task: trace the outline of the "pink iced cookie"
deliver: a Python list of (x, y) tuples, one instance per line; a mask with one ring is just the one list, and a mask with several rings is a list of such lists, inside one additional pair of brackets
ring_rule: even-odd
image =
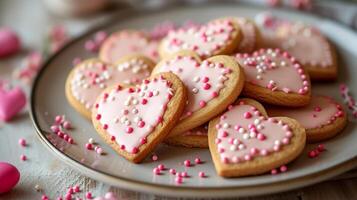
[(205, 58), (216, 55), (233, 53), (236, 47), (239, 43), (241, 39), (241, 36), (239, 27), (234, 19), (226, 18), (228, 19), (220, 19), (212, 21), (204, 25), (200, 26), (196, 26), (186, 29), (181, 29), (170, 31), (168, 35), (163, 39), (160, 45), (159, 52), (162, 58), (172, 54), (176, 53), (181, 50), (188, 50), (195, 51), (200, 57)]
[(191, 130), (185, 132), (185, 133), (172, 137), (166, 139), (165, 142), (166, 143), (170, 145), (187, 147), (192, 148), (208, 148), (208, 124), (205, 124)]
[(243, 53), (249, 53), (253, 51), (259, 46), (261, 42), (261, 38), (260, 33), (258, 28), (255, 24), (254, 21), (244, 18), (237, 17), (239, 18), (235, 18), (242, 32), (242, 39), (238, 46), (236, 50), (236, 52)]
[(91, 110), (98, 95), (106, 88), (117, 83), (122, 83), (128, 85), (133, 85), (141, 83), (141, 81), (149, 76), (154, 65), (154, 63), (149, 59), (143, 56), (132, 55), (123, 57), (115, 63), (111, 64), (106, 64), (99, 60), (93, 59), (86, 60), (78, 64), (72, 71), (67, 79), (66, 88), (66, 94), (68, 99), (72, 106), (85, 116), (90, 119)]
[(133, 54), (140, 54), (146, 56), (150, 58), (154, 61), (158, 61), (159, 57), (158, 52), (158, 41), (151, 41), (149, 37), (143, 32), (139, 31), (124, 30), (124, 31), (115, 32), (108, 37), (104, 42), (100, 48), (99, 54), (99, 58), (105, 62), (109, 63), (113, 63), (125, 56)]
[(3, 193), (10, 191), (18, 182), (20, 178), (20, 173), (16, 167), (8, 163), (4, 162), (0, 162), (0, 195)]
[(231, 104), (240, 93), (244, 83), (244, 76), (236, 62), (229, 56), (215, 56), (203, 61), (201, 61), (197, 53), (190, 51), (181, 51), (161, 61), (153, 70), (153, 74), (161, 72), (173, 72), (183, 81), (188, 91), (188, 102), (180, 121), (171, 132), (170, 136), (172, 136), (180, 134), (197, 127), (208, 121), (218, 113), (222, 112), (229, 104)]
[(143, 160), (169, 133), (178, 120), (182, 113), (187, 98), (185, 89), (183, 83), (173, 73), (161, 73), (143, 81), (143, 83), (134, 87), (124, 88), (120, 85), (116, 85), (111, 87), (106, 90), (97, 98), (95, 106), (93, 110), (92, 119), (94, 125), (98, 133), (119, 154), (130, 161), (137, 163)]
[(263, 28), (262, 32), (263, 42), (263, 46), (267, 48), (280, 48), (286, 50), (300, 62), (307, 70), (312, 80), (327, 80), (336, 79), (338, 69), (335, 50), (328, 40), (318, 29), (298, 22), (293, 22), (281, 19), (277, 19), (273, 18), (271, 23), (266, 24)]
[(288, 163), (296, 158), (302, 151), (305, 145), (306, 137), (304, 128), (295, 120), (283, 117), (277, 118), (271, 118), (267, 117), (266, 112), (260, 103), (250, 99), (243, 99), (238, 101), (236, 105), (229, 106), (227, 111), (209, 122), (209, 146), (216, 169), (219, 175), (227, 177), (235, 177), (240, 176), (255, 175), (270, 171), (272, 169)]
[(311, 93), (310, 82), (309, 77), (302, 66), (297, 61), (297, 60), (288, 53), (277, 49), (262, 49), (249, 54), (236, 54), (235, 57), (244, 70), (246, 77), (246, 83), (243, 91), (246, 96), (271, 104), (287, 106), (301, 106), (309, 104)]
[(9, 56), (14, 54), (18, 52), (19, 51), (21, 47), (20, 40), (16, 33), (10, 29), (8, 28), (1, 28), (0, 31), (0, 58)]
[(6, 89), (0, 82), (0, 120), (4, 121), (8, 121), (12, 119), (17, 113), (21, 111), (26, 104), (26, 96), (22, 89), (20, 87), (16, 87), (12, 89)]
[(324, 96), (312, 96), (311, 102), (307, 106), (297, 109), (286, 108), (280, 107), (268, 107), (267, 110), (270, 116), (284, 116), (295, 119), (306, 129), (307, 137), (308, 142), (317, 142), (326, 139), (330, 138), (341, 132), (347, 123), (347, 117), (341, 105), (331, 98)]

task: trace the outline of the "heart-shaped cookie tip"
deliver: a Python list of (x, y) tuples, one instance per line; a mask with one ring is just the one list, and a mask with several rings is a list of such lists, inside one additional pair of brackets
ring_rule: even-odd
[(271, 118), (267, 117), (266, 112), (261, 104), (251, 99), (240, 99), (235, 105), (229, 106), (227, 111), (216, 118), (210, 121), (208, 134), (209, 138), (209, 147), (217, 173), (222, 176), (227, 177), (233, 177), (262, 174), (282, 165), (286, 164), (295, 159), (302, 151), (305, 145), (306, 137), (304, 128), (295, 120), (283, 117), (275, 118)]
[(237, 62), (231, 57), (222, 55), (211, 57), (203, 61), (199, 57), (195, 52), (189, 51), (181, 51), (162, 60), (153, 70), (153, 74), (161, 72), (173, 72), (183, 81), (188, 91), (188, 101), (180, 121), (171, 132), (169, 136), (174, 136), (180, 134), (197, 127), (207, 122), (218, 113), (224, 111), (227, 106), (234, 102), (242, 90), (244, 82), (244, 76)]
[(114, 63), (118, 60), (125, 56), (134, 54), (138, 54), (143, 55), (151, 59), (156, 62), (159, 58), (158, 51), (158, 47), (159, 45), (157, 41), (152, 41), (146, 33), (141, 31), (129, 30), (123, 30), (111, 34), (104, 42), (100, 47), (99, 56), (100, 59), (107, 63)]
[(317, 142), (331, 138), (340, 133), (342, 129), (346, 126), (347, 122), (347, 116), (342, 106), (330, 97), (324, 96), (312, 96), (311, 102), (307, 106), (296, 109), (283, 107), (267, 107), (267, 110), (270, 116), (284, 116), (295, 119), (306, 129), (307, 139), (308, 142)]
[(311, 88), (309, 76), (301, 65), (297, 62), (296, 58), (292, 57), (289, 53), (278, 49), (261, 49), (249, 54), (236, 54), (235, 57), (236, 61), (240, 64), (244, 71), (246, 76), (246, 83), (243, 90), (243, 94), (249, 97), (266, 103), (291, 107), (297, 107), (307, 105), (311, 98)]
[(209, 22), (205, 25), (192, 27), (188, 29), (181, 29), (170, 31), (166, 37), (162, 41), (159, 48), (159, 52), (162, 57), (166, 57), (171, 54), (175, 53), (182, 50), (191, 50), (197, 52), (200, 57), (205, 58), (221, 54), (228, 54), (233, 53), (236, 47), (241, 39), (241, 35), (239, 27), (234, 19), (228, 18), (219, 19)]
[(144, 56), (136, 55), (131, 55), (123, 57), (113, 64), (107, 64), (97, 59), (88, 59), (78, 64), (70, 73), (67, 79), (66, 86), (66, 95), (69, 102), (76, 110), (86, 117), (90, 119), (91, 114), (91, 110), (98, 95), (106, 88), (112, 85), (112, 84), (121, 83), (129, 85), (134, 85), (142, 82), (141, 81), (149, 76), (154, 65), (153, 61)]
[(160, 73), (148, 79), (144, 80), (142, 84), (134, 87), (123, 87), (119, 85), (114, 86), (107, 89), (97, 98), (95, 106), (92, 113), (92, 121), (97, 131), (102, 137), (118, 154), (131, 161), (137, 163), (144, 159), (146, 155), (150, 153), (169, 133), (179, 119), (184, 108), (187, 98), (186, 90), (180, 79), (172, 73)]

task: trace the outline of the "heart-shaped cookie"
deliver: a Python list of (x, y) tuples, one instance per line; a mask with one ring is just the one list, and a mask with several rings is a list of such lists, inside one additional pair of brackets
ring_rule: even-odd
[(104, 89), (113, 84), (120, 83), (131, 85), (140, 84), (142, 80), (149, 76), (154, 65), (153, 61), (146, 57), (138, 55), (132, 55), (123, 57), (114, 64), (107, 64), (97, 59), (89, 59), (80, 63), (71, 70), (66, 82), (66, 95), (69, 102), (77, 111), (89, 119), (91, 116), (91, 110), (97, 97)]
[(0, 82), (0, 121), (8, 121), (12, 119), (17, 113), (21, 111), (26, 104), (26, 98), (25, 94), (21, 88), (19, 87), (12, 88), (8, 89), (6, 89), (4, 84)]
[(188, 101), (180, 121), (171, 132), (170, 137), (188, 131), (201, 125), (208, 121), (218, 113), (224, 111), (227, 106), (234, 102), (242, 90), (244, 82), (244, 75), (241, 71), (239, 64), (230, 56), (214, 56), (202, 62), (197, 53), (190, 51), (181, 51), (160, 61), (153, 70), (152, 74), (163, 72), (173, 72), (183, 81), (188, 91)]
[(111, 34), (103, 43), (100, 48), (99, 55), (100, 59), (107, 63), (114, 63), (120, 59), (124, 56), (127, 56), (133, 54), (140, 54), (148, 57), (155, 62), (159, 60), (158, 49), (159, 45), (157, 41), (151, 40), (144, 32), (131, 30), (122, 30), (124, 31), (119, 31)]
[(243, 94), (254, 99), (271, 104), (291, 107), (295, 107), (307, 105), (309, 103), (311, 96), (311, 89), (309, 76), (301, 65), (290, 54), (279, 49), (262, 49), (249, 54), (236, 54), (235, 58), (240, 64), (244, 70), (246, 77), (246, 83), (243, 90)]
[(284, 117), (269, 118), (261, 104), (251, 99), (239, 99), (235, 105), (229, 106), (227, 111), (210, 121), (208, 134), (210, 150), (217, 173), (222, 176), (227, 177), (235, 177), (261, 174), (288, 163), (293, 160), (301, 153), (304, 148), (306, 140), (305, 130), (296, 120)]
[(208, 148), (208, 125), (207, 123), (205, 124), (193, 129), (181, 134), (165, 139), (165, 143), (175, 146), (181, 146), (191, 148)]
[(101, 136), (118, 154), (131, 161), (137, 163), (144, 159), (169, 133), (179, 119), (185, 106), (187, 98), (186, 90), (180, 79), (172, 73), (160, 73), (148, 79), (144, 80), (142, 84), (137, 86), (124, 88), (120, 85), (116, 85), (105, 90), (97, 99), (92, 115), (92, 121), (97, 131)]
[(207, 58), (216, 55), (233, 53), (235, 49), (239, 43), (241, 39), (241, 35), (239, 27), (234, 19), (228, 18), (223, 19), (218, 19), (201, 26), (195, 26), (188, 29), (181, 29), (170, 31), (166, 37), (162, 40), (159, 48), (159, 52), (162, 57), (167, 57), (168, 55), (176, 53), (181, 50), (189, 50), (197, 52), (199, 56), (203, 58)]
[(312, 80), (334, 80), (337, 76), (337, 62), (335, 50), (324, 35), (320, 31), (313, 27), (296, 22), (292, 22), (284, 20), (275, 23), (275, 26), (269, 27), (263, 29), (263, 46), (267, 48), (278, 48), (286, 50), (302, 64), (308, 72)]
[(296, 109), (287, 108), (283, 107), (267, 107), (267, 111), (270, 116), (284, 116), (295, 119), (306, 129), (307, 139), (308, 142), (318, 142), (332, 137), (341, 132), (342, 129), (346, 126), (347, 122), (347, 118), (346, 114), (343, 109), (343, 107), (330, 97), (324, 96), (313, 96), (308, 106)]
[(251, 20), (246, 18), (238, 17), (234, 18), (239, 26), (242, 33), (242, 38), (238, 46), (235, 51), (235, 52), (244, 53), (251, 53), (261, 45), (261, 35), (259, 30), (255, 23)]

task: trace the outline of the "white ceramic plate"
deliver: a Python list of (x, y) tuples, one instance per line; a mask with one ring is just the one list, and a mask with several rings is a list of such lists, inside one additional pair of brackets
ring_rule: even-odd
[[(269, 174), (249, 177), (230, 179), (225, 179), (216, 175), (208, 149), (187, 149), (161, 145), (155, 153), (159, 156), (159, 160), (154, 162), (149, 159), (139, 165), (130, 163), (120, 157), (104, 143), (96, 133), (91, 123), (82, 117), (70, 107), (65, 97), (64, 88), (66, 78), (72, 67), (71, 63), (74, 57), (86, 58), (94, 56), (84, 50), (84, 42), (93, 36), (94, 30), (73, 41), (49, 60), (40, 73), (34, 85), (31, 98), (31, 115), (41, 141), (58, 157), (66, 163), (90, 177), (120, 187), (133, 190), (176, 196), (194, 196), (207, 197), (256, 195), (276, 192), (303, 186), (321, 181), (346, 171), (356, 166), (357, 144), (357, 128), (355, 123), (350, 123), (339, 137), (325, 143), (328, 150), (317, 159), (309, 159), (306, 152), (314, 147), (308, 145), (305, 152), (295, 161), (289, 165), (289, 172), (273, 176)], [(178, 23), (189, 20), (204, 22), (217, 17), (228, 16), (242, 16), (251, 17), (265, 10), (255, 7), (250, 7), (234, 4), (209, 4), (203, 6), (171, 8), (161, 11), (141, 13), (130, 12), (128, 15), (120, 17), (103, 27), (104, 31), (112, 32), (120, 29), (131, 28), (138, 29), (149, 28), (164, 20), (170, 20)], [(341, 101), (338, 91), (339, 81), (346, 82), (355, 92), (357, 88), (357, 80), (352, 77), (357, 74), (356, 57), (357, 36), (350, 30), (338, 24), (306, 14), (293, 11), (273, 10), (276, 15), (295, 20), (299, 20), (315, 25), (328, 36), (338, 49), (340, 60), (340, 69), (339, 80), (334, 83), (313, 84), (313, 93), (330, 95)], [(53, 117), (58, 114), (64, 114), (73, 122), (75, 129), (70, 132), (77, 145), (68, 145), (50, 132), (50, 126), (53, 121)], [(152, 169), (161, 163), (170, 168), (175, 168), (180, 171), (186, 170), (191, 177), (185, 180), (182, 185), (176, 185), (173, 176), (166, 171), (164, 175), (153, 175)], [(108, 154), (104, 156), (98, 156), (95, 152), (86, 150), (84, 146), (91, 137), (98, 141)], [(182, 162), (186, 159), (193, 160), (198, 155), (206, 163), (188, 168), (183, 167)], [(204, 171), (209, 177), (200, 179), (197, 175), (199, 171)], [(57, 143), (57, 147), (52, 144)]]

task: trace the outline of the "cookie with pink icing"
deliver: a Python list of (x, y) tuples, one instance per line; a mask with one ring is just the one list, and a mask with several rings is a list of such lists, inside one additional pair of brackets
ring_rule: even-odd
[(261, 49), (249, 54), (237, 54), (234, 56), (236, 60), (242, 67), (246, 76), (246, 82), (243, 90), (243, 94), (248, 97), (270, 104), (292, 107), (297, 107), (306, 105), (309, 103), (311, 96), (311, 88), (309, 76), (305, 71), (302, 65), (297, 62), (296, 58), (292, 56), (288, 53), (279, 49)]
[(151, 40), (149, 36), (145, 33), (140, 31), (128, 30), (123, 30), (111, 34), (103, 43), (100, 48), (99, 55), (100, 59), (107, 63), (114, 63), (118, 60), (124, 56), (127, 56), (133, 54), (138, 54), (143, 55), (151, 59), (155, 62), (159, 60), (158, 47), (158, 42), (154, 40)]
[(154, 65), (153, 61), (146, 57), (138, 55), (131, 55), (123, 57), (115, 63), (109, 64), (103, 62), (97, 59), (88, 59), (78, 64), (73, 68), (68, 77), (66, 83), (66, 95), (69, 102), (77, 111), (86, 117), (90, 118), (92, 109), (97, 96), (105, 89), (113, 84), (122, 83), (128, 85), (133, 85), (141, 83), (141, 81), (149, 76)]
[(142, 84), (131, 87), (124, 87), (121, 85), (115, 85), (107, 89), (97, 98), (92, 115), (92, 121), (98, 133), (118, 154), (130, 161), (137, 163), (141, 161), (164, 140), (179, 119), (183, 111), (187, 99), (186, 88), (178, 77), (172, 73), (161, 73), (153, 76), (149, 79), (145, 79)]
[(250, 53), (257, 49), (261, 44), (261, 37), (260, 32), (255, 22), (249, 19), (240, 17), (236, 17), (238, 18), (234, 18), (239, 26), (241, 30), (242, 36), (242, 38), (240, 42), (235, 51), (235, 52), (244, 53)]
[(240, 29), (238, 25), (234, 19), (230, 18), (226, 18), (222, 19), (219, 19), (212, 21), (200, 26), (194, 26), (187, 29), (180, 28), (179, 30), (170, 31), (166, 37), (162, 40), (159, 48), (159, 52), (162, 58), (167, 56), (178, 52), (182, 50), (188, 50), (195, 51), (199, 56), (203, 58), (207, 58), (216, 55), (233, 53), (235, 49), (241, 40), (241, 34)]
[(165, 143), (170, 145), (177, 146), (181, 146), (191, 148), (208, 148), (208, 125), (207, 123), (191, 130), (185, 132), (185, 133), (172, 137), (165, 139)]
[(285, 117), (276, 117), (272, 118), (268, 117), (265, 110), (261, 104), (251, 99), (239, 99), (235, 105), (229, 106), (227, 111), (210, 121), (208, 133), (209, 143), (209, 147), (217, 173), (221, 176), (226, 177), (237, 177), (261, 174), (286, 164), (290, 162), (300, 155), (304, 148), (306, 140), (306, 135), (305, 130), (296, 120)]
[(152, 74), (163, 72), (173, 72), (183, 81), (188, 91), (188, 101), (180, 121), (171, 132), (169, 136), (174, 136), (186, 132), (203, 124), (219, 113), (225, 110), (227, 106), (234, 102), (235, 100), (241, 92), (244, 82), (244, 75), (239, 65), (232, 57), (223, 55), (214, 56), (202, 61), (197, 53), (185, 50), (187, 51), (181, 51), (166, 58), (161, 61), (155, 67)]
[(324, 96), (312, 96), (311, 102), (306, 106), (301, 108), (295, 109), (288, 108), (284, 107), (268, 107), (267, 111), (270, 116), (284, 116), (295, 119), (306, 129), (307, 139), (308, 142), (317, 142), (331, 138), (340, 133), (347, 123), (347, 117), (345, 112), (342, 106), (330, 97)]
[(298, 22), (293, 22), (281, 19), (273, 18), (271, 23), (263, 24), (262, 34), (263, 40), (262, 45), (266, 48), (280, 48), (287, 51), (299, 61), (307, 70), (312, 80), (332, 80), (337, 78), (338, 67), (335, 50), (328, 40), (317, 28)]

